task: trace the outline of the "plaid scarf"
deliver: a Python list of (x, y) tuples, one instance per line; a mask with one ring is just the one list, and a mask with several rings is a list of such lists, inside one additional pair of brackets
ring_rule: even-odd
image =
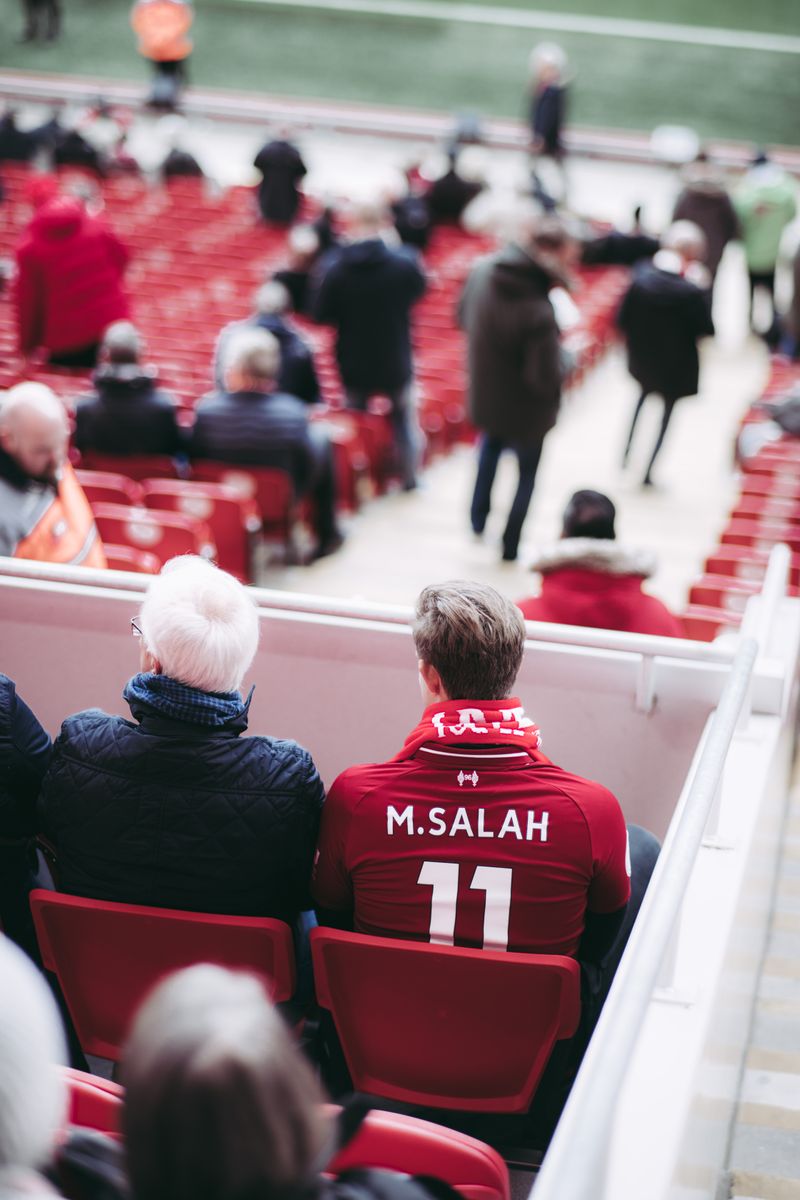
[(419, 724), (407, 738), (402, 749), (392, 761), (400, 761), (412, 757), (422, 744), (485, 746), (513, 744), (515, 748), (526, 751), (536, 761), (545, 763), (549, 761), (539, 750), (541, 739), (538, 727), (526, 715), (519, 699), (511, 697), (506, 699), (485, 701), (449, 700), (438, 702), (426, 708)]
[(247, 712), (252, 694), (252, 689), (245, 702), (239, 692), (213, 693), (192, 687), (163, 674), (139, 673), (129, 680), (122, 695), (132, 708), (135, 702), (144, 703), (162, 715), (172, 719), (208, 727), (220, 727)]

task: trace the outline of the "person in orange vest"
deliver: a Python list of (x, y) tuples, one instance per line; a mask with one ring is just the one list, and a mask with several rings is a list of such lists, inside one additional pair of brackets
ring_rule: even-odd
[(97, 568), (106, 568), (106, 560), (89, 504), (67, 459), (69, 428), (65, 410), (57, 396), (44, 384), (25, 382), (7, 392), (0, 406), (0, 555)]
[(173, 110), (177, 107), (180, 90), (186, 81), (186, 62), (192, 50), (192, 42), (188, 34), (194, 19), (194, 13), (190, 0), (136, 0), (131, 11), (131, 25), (139, 39), (138, 51), (153, 64), (155, 73), (149, 103), (154, 108)]

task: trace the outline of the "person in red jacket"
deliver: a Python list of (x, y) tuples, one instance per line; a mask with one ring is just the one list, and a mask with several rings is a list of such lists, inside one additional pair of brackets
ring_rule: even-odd
[(652, 554), (626, 549), (617, 544), (614, 525), (616, 512), (613, 502), (603, 493), (583, 489), (572, 496), (564, 512), (562, 539), (535, 559), (531, 567), (543, 575), (540, 595), (518, 601), (525, 619), (682, 638), (684, 633), (679, 621), (660, 600), (642, 591), (642, 583), (654, 572), (655, 564)]
[(17, 274), (15, 297), (19, 350), (26, 357), (41, 347), (47, 351), (50, 362), (70, 366), (93, 366), (102, 336), (107, 326), (130, 315), (128, 300), (123, 287), (123, 275), (129, 256), (126, 247), (102, 221), (89, 215), (77, 197), (56, 196), (41, 204), (16, 248)]

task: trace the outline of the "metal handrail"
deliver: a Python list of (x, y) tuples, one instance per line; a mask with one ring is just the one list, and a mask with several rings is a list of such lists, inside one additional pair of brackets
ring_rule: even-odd
[(668, 835), (640, 913), (580, 1071), (532, 1191), (536, 1200), (597, 1200), (602, 1194), (613, 1123), (626, 1072), (641, 1030), (699, 850), (741, 710), (746, 700), (759, 644), (752, 638), (743, 639), (709, 729), (709, 733), (682, 814)]

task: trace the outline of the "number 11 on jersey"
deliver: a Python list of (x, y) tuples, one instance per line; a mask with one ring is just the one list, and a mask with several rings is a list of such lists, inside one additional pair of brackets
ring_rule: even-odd
[[(512, 868), (480, 866), (475, 869), (469, 887), (473, 890), (486, 892), (483, 928), (483, 949), (506, 950), (508, 945), (512, 878)], [(455, 929), (460, 867), (458, 863), (425, 861), (418, 877), (418, 884), (432, 888), (429, 941), (441, 945), (453, 945)]]

